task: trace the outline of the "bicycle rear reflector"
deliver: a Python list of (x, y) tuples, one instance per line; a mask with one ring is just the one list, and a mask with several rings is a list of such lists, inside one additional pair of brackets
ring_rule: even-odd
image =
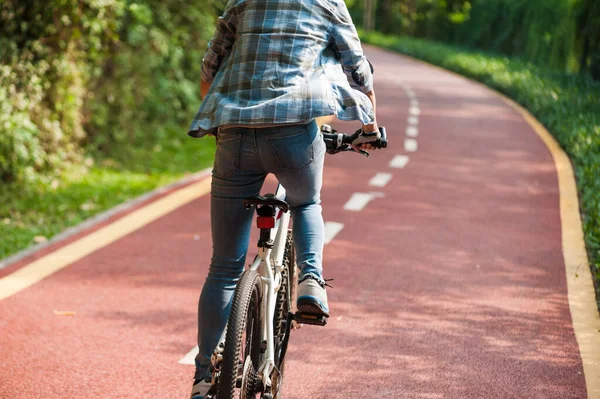
[(275, 220), (274, 217), (258, 216), (257, 219), (257, 227), (261, 229), (270, 229), (274, 228), (275, 224)]

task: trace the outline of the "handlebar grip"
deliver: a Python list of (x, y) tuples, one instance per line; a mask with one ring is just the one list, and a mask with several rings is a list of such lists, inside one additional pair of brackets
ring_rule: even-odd
[[(380, 135), (380, 139), (374, 142), (370, 142), (369, 144), (374, 147), (379, 149), (386, 148), (388, 144), (386, 127), (380, 126), (379, 129)], [(344, 135), (344, 143), (350, 144), (357, 138), (361, 131), (360, 129), (352, 135)]]
[(381, 149), (382, 148), (387, 148), (388, 143), (387, 139), (387, 135), (386, 128), (382, 126), (379, 129), (381, 135), (380, 139), (376, 142), (372, 144), (374, 146)]
[[(339, 133), (330, 126), (328, 125), (322, 125), (321, 130), (326, 146), (328, 153), (333, 154), (343, 151), (351, 151), (352, 149), (350, 146), (352, 142), (356, 139), (361, 132), (360, 128), (354, 134), (350, 135)], [(385, 127), (379, 126), (380, 137), (377, 141), (369, 143), (372, 146), (376, 148), (387, 148), (388, 144), (387, 132)]]

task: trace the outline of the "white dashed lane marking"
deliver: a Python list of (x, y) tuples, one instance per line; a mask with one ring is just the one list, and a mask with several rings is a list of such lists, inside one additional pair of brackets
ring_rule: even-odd
[(414, 152), (417, 150), (418, 146), (417, 141), (414, 139), (405, 139), (404, 146), (404, 147), (407, 152)]
[(406, 130), (406, 135), (410, 137), (417, 137), (418, 135), (418, 128), (415, 126), (408, 126)]
[(396, 155), (392, 160), (389, 165), (389, 167), (394, 168), (403, 168), (407, 165), (409, 161), (409, 157), (405, 155)]
[(409, 109), (409, 113), (416, 116), (420, 114), (420, 110), (419, 107), (410, 107)]
[(195, 358), (199, 352), (199, 350), (198, 346), (195, 346), (191, 351), (186, 354), (183, 358), (178, 361), (179, 364), (188, 365), (194, 365), (195, 363)]
[(354, 193), (350, 199), (346, 203), (344, 206), (344, 209), (350, 211), (361, 211), (373, 198), (374, 200), (374, 195), (370, 193)]
[(336, 222), (326, 222), (325, 225), (325, 238), (324, 243), (325, 245), (330, 243), (335, 237), (343, 228), (344, 224)]
[(385, 187), (389, 182), (392, 178), (393, 175), (390, 173), (377, 173), (369, 182), (370, 187), (371, 186), (378, 187)]
[(408, 119), (408, 124), (413, 125), (417, 125), (419, 124), (419, 120), (418, 116), (409, 116)]

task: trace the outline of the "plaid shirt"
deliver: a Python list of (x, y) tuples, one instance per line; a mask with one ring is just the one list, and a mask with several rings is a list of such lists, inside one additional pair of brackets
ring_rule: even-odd
[(371, 67), (364, 54), (356, 30), (343, 0), (229, 0), (224, 13), (218, 20), (216, 32), (210, 42), (202, 63), (202, 80), (212, 84), (187, 133), (194, 137), (201, 137), (223, 125), (268, 125), (307, 122), (319, 116), (335, 115), (342, 120), (359, 120), (366, 124), (374, 122), (372, 103), (365, 94), (372, 90), (373, 82)]

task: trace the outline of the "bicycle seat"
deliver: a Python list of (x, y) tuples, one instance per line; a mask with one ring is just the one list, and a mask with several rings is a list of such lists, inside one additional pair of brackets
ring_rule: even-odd
[(245, 208), (249, 209), (253, 207), (264, 206), (270, 206), (281, 209), (284, 213), (289, 211), (289, 205), (284, 201), (278, 198), (273, 194), (266, 194), (264, 197), (260, 196), (255, 196), (244, 199), (244, 204)]

